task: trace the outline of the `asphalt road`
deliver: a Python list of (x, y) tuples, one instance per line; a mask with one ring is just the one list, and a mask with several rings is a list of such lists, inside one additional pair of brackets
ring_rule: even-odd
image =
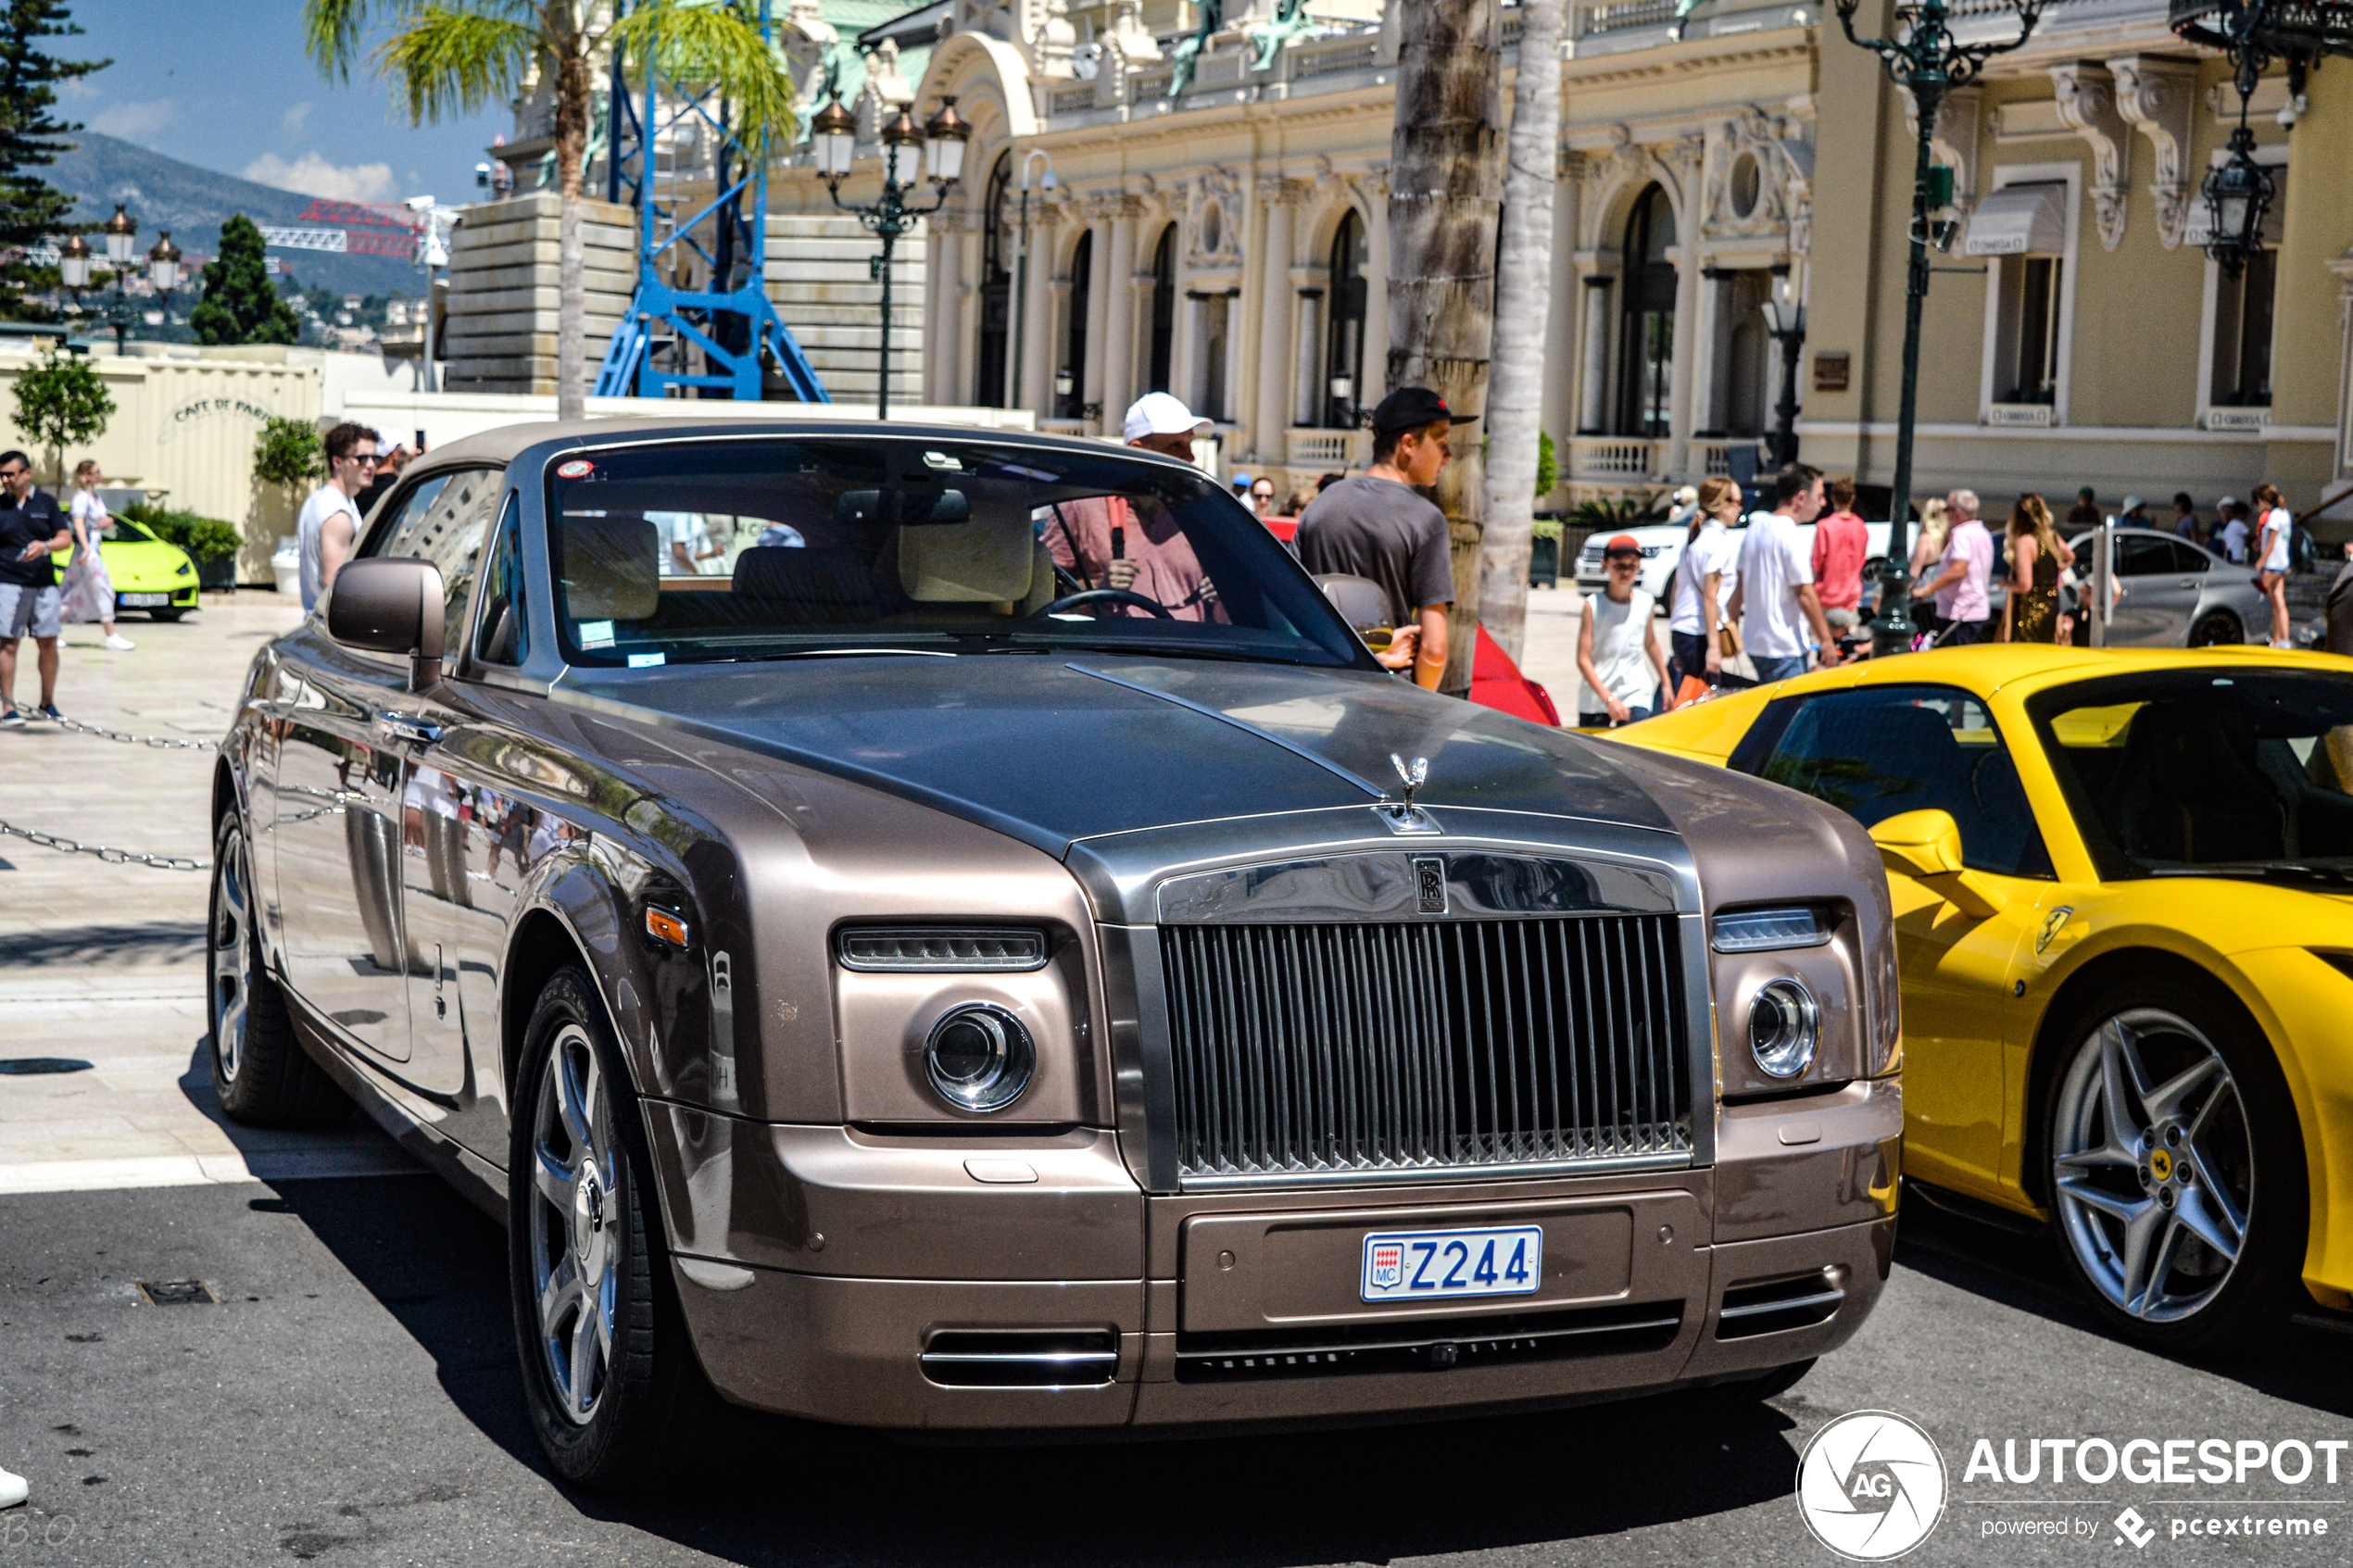
[[(1909, 1212), (1894, 1280), (1859, 1339), (1771, 1404), (1727, 1404), (1688, 1395), (1531, 1417), (1233, 1440), (1054, 1448), (938, 1449), (749, 1417), (733, 1423), (697, 1480), (629, 1503), (569, 1494), (544, 1473), (522, 1417), (502, 1289), (502, 1234), (431, 1176), (410, 1175), (0, 1196), (0, 1463), (30, 1477), (31, 1504), (0, 1516), (0, 1563), (409, 1563), (1177, 1564), (1831, 1562), (1803, 1529), (1791, 1490), (1799, 1451), (1816, 1427), (1853, 1409), (1891, 1409), (1921, 1423), (1944, 1450), (1955, 1501), (1912, 1562), (2343, 1562), (2343, 1537), (2215, 1542), (2167, 1538), (2168, 1518), (2258, 1498), (2353, 1530), (2353, 1462), (2336, 1486), (2010, 1486), (1961, 1478), (1977, 1437), (2088, 1436), (2353, 1437), (2346, 1338), (2289, 1326), (2226, 1364), (2182, 1365), (2104, 1339), (2063, 1295), (2042, 1241), (1928, 1212)], [(2097, 1539), (1987, 1537), (1988, 1523), (2077, 1515), (2098, 1526)], [(220, 1304), (144, 1305), (133, 1282), (191, 1278), (209, 1282)], [(2118, 1547), (2107, 1522), (2129, 1502), (2160, 1530), (2144, 1554)]]

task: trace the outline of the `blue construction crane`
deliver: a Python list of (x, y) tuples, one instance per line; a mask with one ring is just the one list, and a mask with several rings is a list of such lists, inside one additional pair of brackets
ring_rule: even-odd
[[(641, 112), (626, 80), (621, 50), (613, 51), (606, 130), (607, 200), (635, 207), (639, 233), (638, 278), (630, 307), (609, 344), (596, 383), (595, 395), (665, 397), (673, 386), (726, 389), (688, 395), (757, 400), (763, 395), (763, 358), (773, 362), (792, 396), (808, 403), (833, 400), (763, 291), (767, 179), (765, 161), (749, 157), (727, 124), (726, 107), (711, 88), (697, 94), (673, 82), (666, 117), (657, 72), (647, 63)], [(717, 139), (711, 181), (718, 194), (690, 217), (684, 215), (677, 159), (665, 178), (654, 150), (665, 132), (674, 147), (682, 128)], [(690, 248), (709, 268), (710, 287), (700, 290), (677, 288), (663, 278), (660, 263), (673, 247)], [(698, 355), (703, 369), (664, 368), (654, 339), (665, 329), (680, 351)], [(762, 0), (760, 21), (763, 39), (770, 33), (769, 5)]]

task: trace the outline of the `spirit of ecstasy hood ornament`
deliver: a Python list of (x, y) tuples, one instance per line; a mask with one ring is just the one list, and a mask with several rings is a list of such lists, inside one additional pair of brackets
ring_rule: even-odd
[(1384, 798), (1377, 809), (1391, 832), (1402, 834), (1423, 835), (1437, 834), (1443, 830), (1416, 804), (1416, 793), (1427, 781), (1428, 765), (1427, 757), (1416, 757), (1409, 765), (1400, 754), (1392, 753), (1390, 759), (1404, 787), (1403, 804)]

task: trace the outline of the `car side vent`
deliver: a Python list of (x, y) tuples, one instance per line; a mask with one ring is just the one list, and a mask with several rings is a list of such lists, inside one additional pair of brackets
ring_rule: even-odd
[(958, 1330), (936, 1332), (927, 1340), (918, 1359), (925, 1379), (940, 1386), (1057, 1388), (1100, 1386), (1113, 1382), (1119, 1360), (1116, 1333), (1100, 1330)]
[(1718, 1317), (1717, 1338), (1730, 1340), (1817, 1325), (1831, 1319), (1843, 1302), (1844, 1289), (1833, 1271), (1824, 1270), (1793, 1277), (1738, 1283), (1726, 1290)]

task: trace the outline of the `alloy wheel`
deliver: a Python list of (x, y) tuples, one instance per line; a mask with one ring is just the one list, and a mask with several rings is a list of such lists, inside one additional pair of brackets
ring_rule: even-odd
[(529, 1239), (539, 1345), (557, 1406), (577, 1425), (591, 1421), (612, 1373), (617, 1294), (621, 1273), (617, 1228), (621, 1210), (614, 1191), (618, 1156), (610, 1091), (595, 1047), (582, 1026), (568, 1022), (558, 1033), (544, 1060), (536, 1092), (533, 1128)]
[(2087, 1279), (2116, 1310), (2151, 1323), (2183, 1322), (2208, 1307), (2230, 1282), (2246, 1246), (2256, 1198), (2253, 1142), (2245, 1100), (2225, 1060), (2200, 1028), (2177, 1013), (2155, 1007), (2116, 1012), (2083, 1039), (2060, 1085), (2052, 1125), (2052, 1187), (2065, 1239)]
[(222, 1082), (233, 1084), (244, 1059), (252, 974), (251, 904), (245, 844), (241, 829), (231, 825), (217, 847), (215, 892), (211, 909), (208, 971), (212, 1039)]

